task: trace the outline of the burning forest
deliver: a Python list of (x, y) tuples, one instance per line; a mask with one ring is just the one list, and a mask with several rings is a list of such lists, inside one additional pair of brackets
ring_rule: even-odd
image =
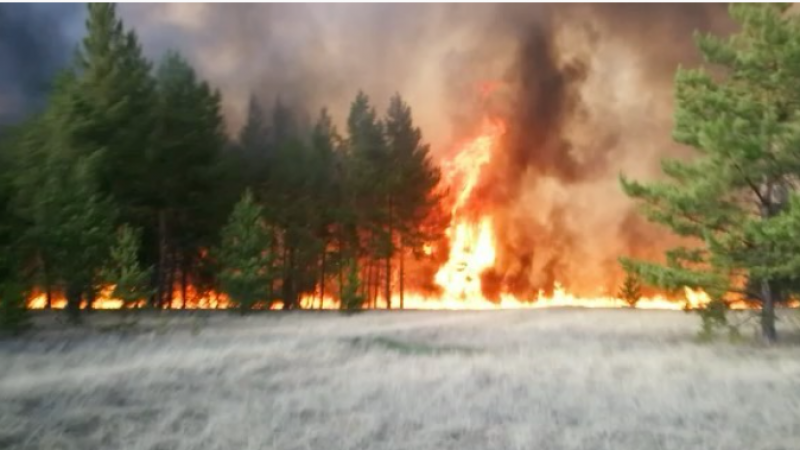
[[(30, 308), (162, 308), (323, 309), (356, 308), (456, 309), (533, 308), (560, 306), (691, 309), (704, 307), (712, 298), (700, 284), (659, 287), (627, 278), (619, 257), (659, 260), (666, 249), (685, 242), (663, 228), (648, 223), (619, 186), (619, 175), (656, 180), (662, 157), (686, 157), (688, 148), (672, 141), (673, 76), (679, 65), (696, 66), (702, 61), (690, 36), (694, 30), (727, 34), (736, 29), (722, 6), (690, 5), (422, 5), (416, 6), (162, 5), (154, 7), (95, 5), (87, 8), (87, 26), (76, 58), (52, 78), (47, 105), (27, 120), (4, 130), (5, 190), (3, 206), (23, 229), (3, 270), (22, 275), (20, 286)], [(634, 301), (622, 297), (620, 286), (635, 282)], [(133, 234), (117, 232), (124, 224)]]

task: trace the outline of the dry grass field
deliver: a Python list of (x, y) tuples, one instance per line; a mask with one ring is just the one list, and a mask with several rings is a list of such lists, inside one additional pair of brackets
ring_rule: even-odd
[(98, 312), (93, 319), (95, 332), (43, 329), (24, 341), (0, 341), (0, 449), (136, 449), (147, 450), (190, 449), (308, 449), (331, 450), (557, 449), (614, 450), (701, 449), (759, 450), (800, 449), (800, 345), (788, 342), (770, 350), (751, 343), (695, 343), (698, 317), (679, 312), (614, 310), (533, 310), (529, 311), (365, 313), (347, 318), (335, 313), (258, 314), (245, 319), (220, 313), (202, 318), (189, 314), (143, 319), (137, 330), (105, 330), (101, 323), (118, 319)]

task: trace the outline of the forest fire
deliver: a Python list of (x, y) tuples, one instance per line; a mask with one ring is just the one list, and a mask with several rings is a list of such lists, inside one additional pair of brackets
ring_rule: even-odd
[[(502, 120), (485, 118), (480, 133), (459, 148), (452, 162), (444, 164), (445, 178), (451, 187), (457, 192), (451, 212), (451, 224), (447, 232), (450, 250), (447, 260), (436, 273), (435, 281), (442, 289), (442, 296), (437, 299), (426, 299), (415, 296), (405, 301), (407, 306), (416, 309), (512, 309), (558, 307), (615, 308), (629, 306), (622, 300), (613, 296), (579, 297), (567, 292), (557, 281), (551, 296), (540, 290), (534, 298), (521, 299), (511, 293), (501, 293), (499, 301), (490, 301), (484, 294), (481, 281), (484, 272), (494, 266), (497, 252), (492, 219), (489, 214), (479, 214), (476, 219), (470, 204), (474, 190), (480, 179), (481, 171), (491, 160), (494, 153), (498, 151), (506, 128)], [(684, 302), (662, 296), (647, 297), (640, 299), (636, 307), (648, 309), (673, 309), (696, 308), (708, 302), (709, 298), (705, 293), (686, 289)], [(484, 97), (491, 92), (489, 88), (481, 90)]]
[[(531, 309), (556, 307), (609, 308), (630, 307), (628, 303), (611, 295), (580, 296), (572, 294), (557, 281), (551, 292), (539, 291), (526, 298), (507, 292), (499, 292), (499, 298), (489, 299), (484, 293), (482, 278), (485, 272), (495, 267), (497, 257), (496, 236), (491, 212), (483, 211), (473, 194), (481, 179), (482, 170), (500, 149), (506, 128), (504, 122), (496, 118), (485, 118), (477, 135), (467, 139), (455, 148), (454, 156), (442, 164), (444, 181), (456, 194), (451, 200), (451, 222), (445, 233), (449, 249), (446, 260), (437, 270), (433, 280), (440, 291), (428, 294), (414, 292), (413, 286), (403, 297), (402, 303), (405, 309), (424, 310), (468, 310)], [(198, 292), (190, 285), (185, 289), (176, 288), (165, 307), (169, 309), (228, 309), (231, 305), (227, 295), (215, 292)], [(636, 308), (675, 310), (700, 308), (710, 300), (705, 292), (686, 289), (681, 299), (659, 295), (640, 298)], [(320, 299), (319, 293), (301, 295), (299, 306), (303, 309), (340, 309), (339, 299), (329, 294)], [(90, 306), (97, 310), (118, 309), (122, 307), (122, 301), (112, 298), (113, 286), (105, 286)], [(46, 293), (35, 293), (28, 302), (31, 309), (43, 309), (48, 306)], [(62, 309), (67, 304), (62, 294), (54, 293), (48, 305), (54, 309)], [(284, 310), (284, 303), (278, 299), (270, 303), (257, 305), (256, 309)], [(372, 305), (365, 301), (365, 307), (388, 308), (385, 299), (379, 294)], [(435, 255), (436, 246), (430, 243), (423, 246), (423, 253), (428, 260)], [(391, 305), (401, 305), (400, 294), (394, 291)], [(147, 303), (143, 300), (130, 308), (144, 307)]]
[(494, 265), (496, 254), (491, 218), (487, 216), (475, 220), (467, 215), (466, 207), (480, 178), (481, 170), (490, 160), (505, 130), (503, 122), (485, 119), (481, 133), (477, 137), (461, 146), (451, 164), (444, 165), (449, 186), (453, 187), (458, 186), (455, 200), (451, 212), (451, 224), (446, 233), (450, 243), (450, 253), (447, 261), (436, 274), (435, 281), (442, 288), (444, 298), (466, 301), (482, 297), (481, 280), (482, 273)]

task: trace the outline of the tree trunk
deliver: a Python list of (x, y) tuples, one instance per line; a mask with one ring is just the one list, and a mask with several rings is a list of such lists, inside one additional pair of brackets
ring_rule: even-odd
[(51, 311), (52, 307), (52, 288), (49, 282), (46, 282), (45, 288), (46, 302), (46, 309)]
[(384, 270), (385, 274), (384, 287), (384, 295), (386, 303), (386, 309), (392, 309), (391, 300), (391, 258), (393, 251), (393, 239), (394, 235), (393, 230), (393, 199), (391, 195), (388, 195), (388, 243)]
[(377, 296), (379, 284), (379, 272), (380, 266), (376, 260), (372, 260), (370, 263), (371, 270), (370, 277), (369, 287), (371, 303), (371, 309), (377, 309)]
[(769, 344), (774, 344), (777, 340), (777, 336), (775, 324), (775, 299), (769, 281), (763, 280), (761, 284), (762, 296), (762, 305), (761, 324), (763, 339)]
[(95, 288), (91, 286), (85, 291), (86, 297), (86, 313), (90, 313), (94, 311), (94, 304), (96, 300), (96, 293)]
[(324, 244), (323, 249), (321, 257), (320, 284), (320, 299), (319, 310), (323, 309), (324, 305), (325, 293), (326, 257), (326, 249)]
[(366, 303), (366, 308), (371, 307), (371, 302), (369, 296), (369, 282), (370, 268), (368, 260), (359, 267), (360, 274), (359, 279), (360, 281), (361, 295)]
[(399, 260), (399, 299), (400, 303), (399, 307), (401, 310), (404, 309), (404, 263), (405, 255), (403, 246), (401, 244)]
[(174, 292), (175, 280), (175, 273), (177, 269), (177, 264), (175, 264), (176, 259), (174, 254), (171, 253), (169, 260), (168, 269), (168, 280), (166, 288), (166, 305), (167, 309), (172, 309), (173, 307)]
[[(768, 279), (761, 280), (762, 301), (761, 324), (763, 338), (769, 344), (774, 344), (777, 340), (777, 335), (775, 325), (775, 299)], [(774, 186), (772, 181), (768, 180), (765, 184), (764, 191), (761, 196), (760, 213), (762, 220), (767, 220), (776, 214), (773, 201)]]
[(182, 305), (181, 309), (185, 310), (187, 306), (187, 299), (188, 267), (189, 265), (186, 257), (185, 259), (184, 257), (181, 272), (181, 283)]
[(152, 308), (158, 308), (160, 301), (160, 289), (159, 291), (160, 281), (159, 283), (160, 275), (157, 267), (156, 270), (151, 271), (151, 279), (150, 286), (152, 290), (149, 301), (149, 306)]
[(289, 263), (289, 258), (288, 256), (289, 248), (286, 242), (286, 236), (284, 232), (283, 247), (282, 247), (281, 270), (281, 288), (280, 294), (284, 309), (288, 309), (288, 303), (289, 301), (287, 297), (288, 293)]
[(295, 309), (296, 303), (295, 275), (294, 262), (294, 250), (287, 247), (285, 252), (284, 267), (285, 265), (282, 290), (284, 306), (285, 310)]
[(369, 296), (370, 291), (369, 289), (369, 285), (371, 270), (368, 258), (364, 263), (360, 265), (360, 275), (359, 279), (360, 281), (361, 295), (366, 303), (368, 309), (371, 307), (371, 300)]
[(79, 285), (71, 284), (65, 288), (65, 295), (67, 303), (66, 307), (67, 317), (70, 323), (77, 324), (81, 323), (80, 310), (81, 297), (83, 290)]
[(385, 262), (385, 275), (384, 293), (386, 304), (387, 309), (392, 309), (391, 300), (391, 256), (387, 256)]
[(42, 263), (42, 268), (44, 281), (44, 285), (46, 301), (46, 309), (51, 311), (52, 307), (52, 285), (49, 274), (48, 266), (44, 259), (40, 256)]
[(342, 309), (343, 303), (342, 304), (343, 299), (344, 287), (344, 267), (345, 265), (344, 248), (340, 240), (339, 257), (338, 279), (339, 285), (339, 295), (340, 309)]
[(274, 298), (274, 294), (275, 290), (274, 285), (275, 280), (273, 276), (270, 276), (269, 280), (267, 284), (267, 294), (266, 292), (267, 300), (267, 308), (271, 308)]
[(157, 275), (157, 291), (156, 295), (158, 308), (163, 309), (167, 294), (168, 266), (168, 257), (167, 221), (165, 211), (162, 210), (158, 212), (158, 230), (159, 254), (158, 267), (156, 271)]
[(297, 306), (298, 295), (297, 284), (297, 271), (295, 266), (296, 262), (296, 249), (293, 247), (289, 252), (289, 276), (288, 280), (289, 292), (287, 303), (289, 307), (288, 309), (295, 309)]

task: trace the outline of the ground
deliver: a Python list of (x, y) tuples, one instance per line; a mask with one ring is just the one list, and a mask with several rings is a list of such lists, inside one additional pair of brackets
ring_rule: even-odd
[(757, 450), (800, 449), (800, 345), (786, 342), (772, 349), (746, 342), (697, 343), (698, 317), (683, 312), (575, 309), (478, 312), (374, 312), (347, 317), (334, 312), (266, 313), (244, 318), (218, 313), (205, 316), (175, 314), (141, 320), (137, 330), (101, 326), (119, 317), (95, 313), (94, 330), (40, 331), (25, 340), (0, 341), (0, 449), (156, 449), (321, 449), (438, 449), (561, 449), (612, 450), (703, 449)]

